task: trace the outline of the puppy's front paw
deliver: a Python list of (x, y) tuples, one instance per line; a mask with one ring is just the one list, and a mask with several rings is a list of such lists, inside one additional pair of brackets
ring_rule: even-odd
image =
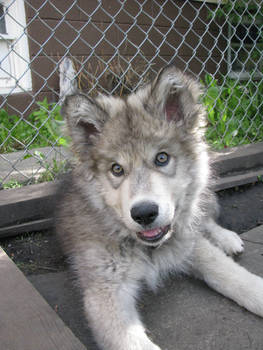
[(231, 256), (233, 255), (237, 255), (241, 254), (244, 250), (244, 244), (243, 240), (239, 237), (239, 235), (232, 231), (224, 229), (220, 232), (221, 237), (219, 246), (220, 245), (222, 249), (223, 250), (224, 250), (226, 254)]

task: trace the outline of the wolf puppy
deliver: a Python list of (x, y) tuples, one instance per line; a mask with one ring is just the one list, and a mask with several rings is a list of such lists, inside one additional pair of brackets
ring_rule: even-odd
[(144, 327), (137, 312), (135, 303), (142, 281), (155, 290), (159, 281), (172, 271), (192, 274), (206, 281), (208, 285), (257, 315), (263, 316), (263, 280), (237, 264), (229, 256), (243, 251), (242, 241), (234, 232), (226, 230), (217, 225), (213, 219), (216, 212), (216, 202), (209, 190), (209, 161), (207, 149), (203, 139), (205, 113), (199, 101), (200, 92), (199, 84), (171, 66), (162, 70), (152, 84), (147, 85), (123, 99), (103, 96), (94, 99), (78, 94), (67, 97), (63, 109), (77, 162), (64, 186), (57, 214), (57, 230), (66, 252), (70, 257), (82, 287), (86, 315), (98, 343), (103, 350), (156, 350), (160, 348), (147, 337)]

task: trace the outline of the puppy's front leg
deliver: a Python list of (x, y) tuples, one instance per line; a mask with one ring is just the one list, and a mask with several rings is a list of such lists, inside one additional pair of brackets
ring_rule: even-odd
[(84, 291), (84, 304), (87, 317), (95, 338), (97, 342), (102, 349), (109, 350), (160, 350), (160, 348), (150, 341), (145, 332), (143, 325), (140, 320), (135, 305), (134, 287), (124, 283), (120, 285), (116, 284), (99, 283), (95, 283)]
[(262, 317), (263, 317), (263, 279), (248, 271), (234, 261), (218, 248), (212, 244), (206, 239), (200, 236), (197, 240), (194, 251), (193, 268), (197, 275), (205, 280), (208, 285), (225, 296), (230, 298), (248, 310)]
[(205, 227), (208, 232), (210, 236), (209, 238), (214, 244), (220, 248), (228, 255), (234, 255), (242, 253), (244, 249), (244, 244), (242, 240), (237, 233), (234, 232), (226, 229), (217, 224), (212, 218), (208, 218), (205, 222)]

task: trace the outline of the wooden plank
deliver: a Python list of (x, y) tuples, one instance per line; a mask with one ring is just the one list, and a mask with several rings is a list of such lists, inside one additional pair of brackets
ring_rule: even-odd
[[(168, 26), (171, 24), (167, 17), (173, 20), (177, 17), (176, 26), (188, 28), (190, 22), (194, 29), (199, 28), (205, 30), (208, 16), (208, 8), (215, 7), (209, 3), (207, 7), (194, 2), (189, 3), (186, 1), (183, 3), (179, 1), (156, 2), (152, 1), (147, 1), (142, 4), (140, 2), (132, 1), (119, 2), (117, 1), (105, 1), (102, 6), (95, 0), (78, 0), (78, 6), (72, 6), (72, 2), (57, 0), (53, 0), (52, 3), (46, 2), (43, 7), (43, 0), (28, 0), (25, 4), (27, 16), (31, 19), (37, 16), (43, 20), (50, 19), (60, 21), (64, 13), (66, 20), (85, 21), (92, 15), (92, 21), (100, 23), (111, 23), (113, 16), (116, 24), (133, 24), (135, 16), (138, 25), (146, 24), (151, 25), (153, 17), (155, 20), (155, 25)], [(164, 16), (160, 10), (160, 5), (163, 9)], [(215, 26), (214, 21), (209, 26)], [(213, 2), (220, 0), (211, 0)]]
[(37, 220), (49, 217), (52, 217), (52, 213), (54, 206), (54, 195), (56, 187), (56, 182), (44, 183), (20, 188), (16, 189), (2, 190), (0, 193), (0, 227), (8, 226), (10, 225), (19, 224), (30, 221)]
[(54, 219), (52, 218), (46, 218), (44, 219), (31, 221), (21, 224), (13, 225), (0, 228), (0, 237), (8, 237), (15, 236), (22, 233), (40, 231), (52, 228), (54, 224)]
[(0, 262), (1, 266), (0, 271), (0, 316), (0, 345), (1, 349), (10, 350), (76, 350), (82, 350), (86, 349), (82, 343), (78, 340), (67, 326), (63, 322), (54, 311), (34, 288), (12, 261), (9, 258), (0, 247)]
[(80, 18), (80, 11), (78, 6), (72, 6), (73, 1), (64, 1), (56, 0), (51, 2), (49, 1), (43, 3), (43, 0), (27, 0), (25, 3), (25, 8), (27, 16), (30, 19), (38, 17), (44, 19), (48, 18), (52, 18), (61, 20), (62, 16), (64, 15), (66, 20), (72, 19), (77, 20)]
[(262, 181), (263, 175), (263, 168), (261, 168), (256, 170), (252, 171), (245, 172), (241, 174), (230, 175), (225, 177), (218, 178), (214, 187), (213, 188), (214, 191), (220, 191), (226, 189), (244, 185), (246, 184), (253, 183), (260, 181)]
[[(117, 26), (111, 26), (107, 23), (100, 23), (96, 24), (83, 21), (70, 21), (61, 23), (56, 29), (57, 21), (48, 19), (44, 22), (37, 19), (29, 24), (28, 29), (30, 36), (30, 52), (32, 56), (39, 56), (39, 45), (43, 45), (45, 57), (55, 52), (57, 56), (63, 56), (65, 52), (65, 47), (70, 47), (70, 51), (73, 56), (78, 55), (89, 56), (94, 49), (97, 55), (114, 55), (117, 46), (121, 55), (136, 55), (139, 46), (140, 52), (152, 56), (156, 54), (156, 46), (160, 47), (157, 52), (161, 55), (173, 55), (176, 47), (178, 50), (178, 55), (193, 55), (193, 50), (196, 57), (207, 57), (211, 50), (216, 51), (214, 47), (214, 38), (217, 37), (217, 52), (226, 47), (226, 41), (218, 30), (211, 30), (204, 32), (203, 29), (196, 29), (195, 32), (189, 32), (189, 27), (176, 27), (174, 31), (170, 31), (170, 25), (164, 26), (156, 26), (152, 28), (150, 24), (143, 24), (139, 26), (131, 26), (125, 23)], [(36, 67), (36, 71), (42, 75), (39, 66), (35, 66), (35, 57), (34, 59), (32, 68)], [(80, 36), (78, 34), (82, 27), (85, 27)], [(51, 36), (52, 30), (55, 30), (56, 36)], [(200, 37), (202, 37), (202, 46), (200, 46)], [(102, 39), (104, 31), (106, 40)], [(53, 61), (52, 66), (53, 72), (55, 66)], [(164, 35), (167, 39), (163, 42)], [(127, 41), (125, 33), (128, 33)]]
[(215, 159), (214, 166), (215, 170), (218, 175), (224, 175), (229, 173), (247, 171), (251, 169), (259, 168), (263, 168), (263, 142), (257, 142), (259, 143), (244, 145), (245, 146), (235, 147), (230, 149), (226, 149), (220, 152), (214, 152)]

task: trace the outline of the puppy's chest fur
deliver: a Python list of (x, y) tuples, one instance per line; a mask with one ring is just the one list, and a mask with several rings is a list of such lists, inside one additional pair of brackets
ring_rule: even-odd
[(181, 242), (174, 237), (171, 237), (170, 240), (159, 247), (151, 247), (143, 246), (135, 240), (130, 238), (126, 238), (119, 242), (113, 241), (107, 243), (104, 248), (105, 254), (100, 255), (101, 262), (104, 267), (103, 269), (109, 280), (111, 279), (130, 280), (145, 281), (150, 288), (155, 290), (160, 281), (165, 278), (171, 272), (175, 273), (182, 272), (187, 273), (191, 265), (191, 253), (194, 246), (194, 240), (185, 240)]

